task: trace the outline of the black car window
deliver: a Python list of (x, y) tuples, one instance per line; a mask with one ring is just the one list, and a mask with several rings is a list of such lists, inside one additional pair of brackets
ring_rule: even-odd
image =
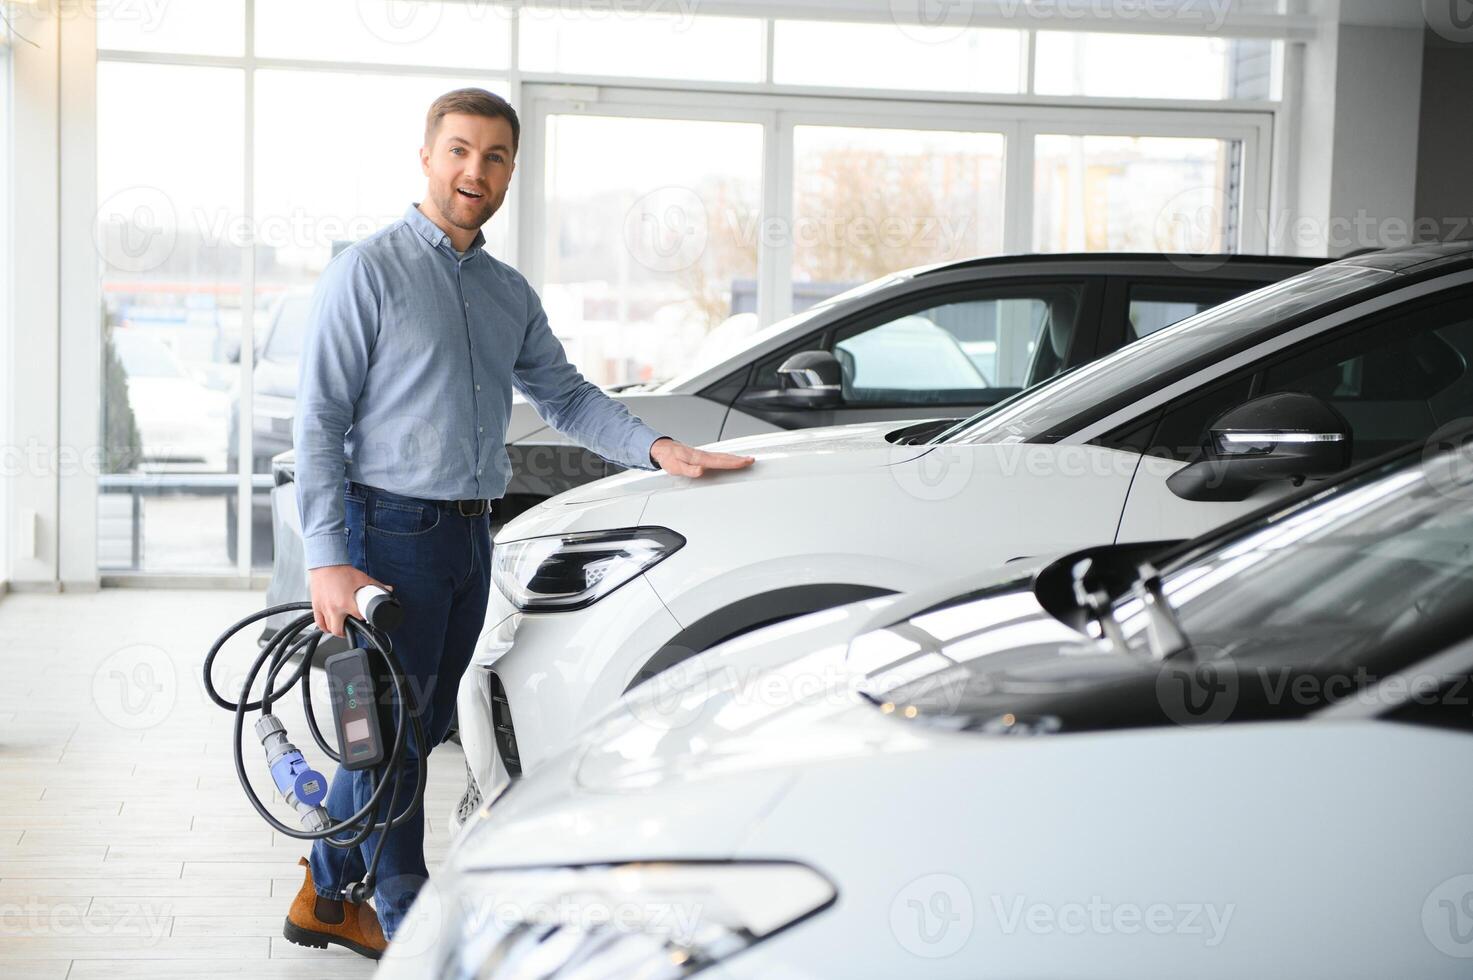
[(1352, 302), (1356, 293), (1385, 281), (1392, 274), (1359, 266), (1331, 264), (1242, 296), (1165, 328), (1031, 390), (1004, 406), (982, 412), (938, 437), (936, 442), (959, 441), (985, 444), (1057, 439), (1155, 390), (1182, 373), (1214, 362), (1277, 332), (1285, 322), (1341, 302)]
[(1129, 292), (1125, 338), (1128, 342), (1147, 336), (1188, 317), (1225, 302), (1254, 288), (1244, 284), (1236, 287), (1205, 283), (1166, 284), (1162, 283), (1136, 283), (1131, 286)]
[(1473, 291), (1465, 290), (1414, 310), (1398, 309), (1353, 332), (1246, 371), (1204, 393), (1196, 394), (1166, 409), (1151, 448), (1155, 453), (1182, 460), (1189, 459), (1204, 441), (1209, 427), (1223, 412), (1252, 397), (1283, 392), (1302, 392), (1319, 397), (1339, 411), (1351, 425), (1353, 462), (1364, 461), (1408, 443), (1427, 438), (1442, 425), (1473, 413)]

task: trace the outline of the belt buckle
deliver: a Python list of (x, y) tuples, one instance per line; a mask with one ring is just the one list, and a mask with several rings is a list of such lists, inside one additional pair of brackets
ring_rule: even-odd
[[(478, 517), (483, 515), (486, 511), (486, 502), (483, 498), (473, 501), (469, 501), (461, 500), (456, 502), (456, 508), (461, 517)], [(468, 503), (474, 505), (470, 511), (466, 509)]]

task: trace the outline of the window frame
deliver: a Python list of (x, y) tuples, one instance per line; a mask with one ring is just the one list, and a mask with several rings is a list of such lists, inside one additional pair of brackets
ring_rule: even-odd
[[(102, 61), (235, 68), (245, 72), (244, 213), (254, 213), (255, 85), (257, 69), (458, 77), (504, 87), (525, 118), (532, 99), (550, 92), (579, 105), (625, 110), (662, 104), (706, 115), (731, 108), (739, 96), (742, 115), (761, 117), (765, 129), (762, 197), (763, 219), (792, 220), (793, 127), (800, 124), (1001, 133), (1005, 141), (1002, 251), (1020, 253), (1030, 250), (1033, 206), (1033, 137), (1039, 134), (1165, 136), (1234, 139), (1243, 142), (1243, 212), (1268, 213), (1272, 137), (1288, 102), (1299, 97), (1288, 85), (1281, 100), (1196, 100), (1039, 96), (1034, 93), (1033, 39), (1049, 25), (1025, 25), (1024, 91), (1014, 94), (785, 85), (773, 82), (773, 36), (777, 19), (830, 19), (891, 22), (891, 17), (853, 0), (798, 0), (779, 18), (738, 2), (715, 0), (703, 12), (757, 17), (765, 22), (764, 81), (732, 82), (524, 72), (519, 65), (520, 25), (513, 10), (508, 68), (479, 70), (428, 65), (261, 57), (255, 53), (255, 0), (243, 0), (244, 53), (240, 56), (182, 54), (97, 48), (95, 22), (82, 23), (92, 40), (72, 47), (88, 61), (81, 69), (69, 69), (68, 78), (80, 83), (81, 116), (95, 112), (94, 66)], [(520, 160), (524, 174), (508, 206), (508, 262), (523, 268), (534, 287), (542, 286), (528, 242), (534, 237), (541, 211), (529, 205), (533, 182), (525, 177), (542, 171), (542, 144), (528, 138)], [(255, 290), (254, 250), (242, 274), (240, 418), (253, 418), (252, 370), (257, 334), (270, 330)], [(791, 247), (758, 250), (759, 318), (772, 323), (791, 312)], [(1282, 39), (1281, 72), (1296, 56), (1292, 42), (1314, 35), (1308, 18), (1284, 16), (1228, 29), (1227, 36)], [(253, 476), (243, 462), (253, 459), (251, 426), (241, 425), (235, 457), (242, 462), (235, 490), (238, 513), (249, 514), (254, 493), (270, 486), (270, 474)], [(87, 213), (95, 212), (96, 178), (74, 170), (63, 195)], [(260, 584), (251, 566), (251, 521), (238, 521), (236, 582)], [(1237, 252), (1267, 252), (1268, 232), (1260, 222), (1243, 221)], [(84, 377), (79, 359), (97, 350), (63, 346), (63, 376)], [(65, 536), (86, 548), (96, 574), (96, 521)], [(96, 496), (95, 479), (63, 477), (66, 499)], [(1190, 24), (1135, 25), (1128, 33), (1191, 33)], [(1017, 21), (978, 14), (971, 26), (1019, 28)], [(104, 581), (158, 578), (158, 573), (101, 575)], [(95, 146), (95, 134), (81, 142)]]

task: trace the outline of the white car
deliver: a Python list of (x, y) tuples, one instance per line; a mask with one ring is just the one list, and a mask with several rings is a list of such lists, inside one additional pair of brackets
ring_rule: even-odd
[(1036, 596), (1091, 635), (996, 589), (870, 601), (771, 627), (708, 652), (682, 687), (662, 678), (632, 695), (560, 754), (475, 813), (386, 952), (378, 977), (670, 979), (702, 972), (729, 978), (1168, 978), (1466, 976), (1473, 949), (1473, 784), (1461, 777), (1473, 731), (1473, 479), (1465, 427), (1453, 452), (1413, 450), (1184, 547), (1118, 597), (1067, 604)]
[[(1259, 256), (1209, 256), (1186, 259), (1168, 254), (995, 255), (891, 274), (826, 300), (751, 335), (734, 347), (721, 343), (684, 373), (661, 383), (623, 386), (610, 394), (657, 430), (693, 446), (747, 435), (864, 422), (963, 417), (1203, 309), (1322, 264), (1318, 259)], [(493, 527), (513, 518), (539, 502), (621, 470), (544, 423), (530, 404), (515, 396), (505, 437), (512, 478), (503, 496), (493, 503)], [(288, 451), (273, 457), (273, 534), (254, 538), (276, 542), (268, 600), (274, 605), (307, 598), (307, 576), (293, 494), (294, 454)], [(271, 363), (277, 325), (258, 370), (258, 389), (270, 392), (269, 424), (288, 432), (291, 402), (272, 378), (259, 375)], [(287, 619), (278, 616), (264, 626), (263, 643)], [(273, 436), (258, 427), (257, 448), (272, 446)], [(295, 335), (287, 330), (287, 350), (294, 368)], [(278, 319), (289, 323), (292, 306), (284, 303)]]
[(1440, 426), (1473, 412), (1473, 245), (1462, 243), (1392, 250), (1329, 264), (1196, 315), (935, 434), (935, 426), (877, 423), (735, 440), (719, 447), (757, 457), (752, 468), (685, 481), (662, 474), (626, 473), (559, 496), (512, 521), (497, 535), (487, 624), (459, 692), (459, 729), (469, 768), (467, 790), (453, 821), (556, 750), (577, 728), (642, 681), (725, 639), (784, 618), (886, 593), (911, 591), (990, 565), (1105, 543), (1188, 538), (1253, 509), (1305, 480), (1337, 473), (1350, 463), (1429, 436)]
[(166, 343), (136, 327), (122, 327), (111, 332), (112, 341), (127, 379), (128, 400), (140, 435), (142, 454), (141, 469), (150, 472), (224, 472), (227, 455), (227, 410), (230, 399), (228, 393), (208, 388), (198, 375), (190, 372)]

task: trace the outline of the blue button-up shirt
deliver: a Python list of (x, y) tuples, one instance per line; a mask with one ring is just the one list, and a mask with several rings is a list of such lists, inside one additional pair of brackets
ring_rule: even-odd
[(410, 204), (403, 218), (343, 251), (329, 262), (317, 284), (302, 353), (293, 433), (296, 457), (295, 485), (308, 568), (349, 563), (344, 520), (344, 478), (410, 496), (442, 500), (501, 497), (511, 470), (504, 444), (514, 387), (526, 396), (546, 422), (605, 457), (631, 468), (652, 468), (649, 452), (658, 434), (580, 375), (551, 331), (538, 296), (520, 273), (483, 251), (480, 232), (466, 253), (458, 253), (440, 228)]

